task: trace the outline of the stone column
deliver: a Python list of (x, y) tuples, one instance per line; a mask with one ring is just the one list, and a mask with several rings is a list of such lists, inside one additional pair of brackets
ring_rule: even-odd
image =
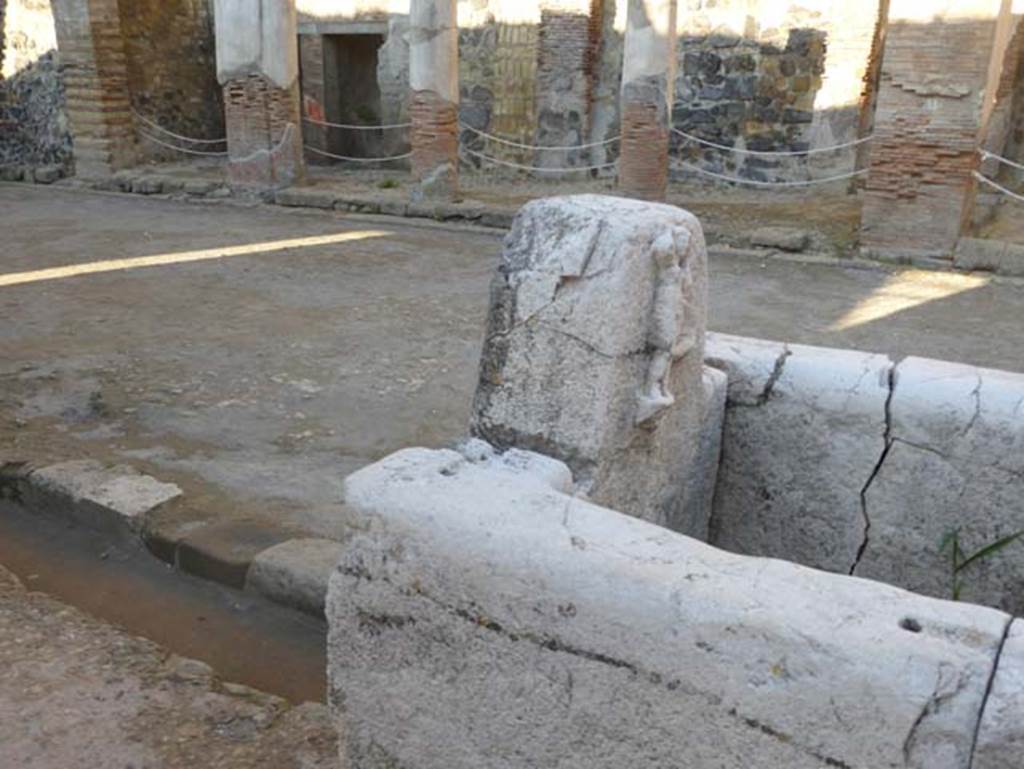
[(134, 165), (136, 161), (136, 142), (128, 88), (127, 65), (118, 0), (53, 0), (53, 9), (59, 50), (63, 69), (67, 109), (73, 137), (76, 173), (83, 177), (102, 177), (120, 169)]
[(228, 176), (232, 185), (268, 188), (286, 186), (300, 179), (304, 174), (298, 70), (297, 20), (294, 0), (215, 0), (218, 79), (224, 90), (226, 127), (229, 153)]
[(410, 10), (409, 50), (410, 62), (410, 107), (412, 158), (412, 172), (419, 185), (413, 196), (420, 198), (450, 199), (456, 195), (458, 183), (458, 110), (459, 98), (457, 0), (412, 0)]
[(648, 200), (663, 200), (666, 194), (668, 174), (668, 153), (676, 53), (676, 0), (628, 0), (628, 10), (621, 98), (621, 152), (619, 172), (619, 187), (626, 195)]
[(864, 204), (861, 242), (867, 250), (886, 257), (949, 257), (972, 216), (977, 187), (973, 175), (980, 163), (978, 149), (987, 130), (1010, 31), (1010, 0), (892, 0), (879, 92)]

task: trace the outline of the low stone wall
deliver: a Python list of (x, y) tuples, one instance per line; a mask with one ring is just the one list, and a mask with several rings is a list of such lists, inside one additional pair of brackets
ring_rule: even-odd
[(471, 452), (405, 450), (347, 478), (346, 501), (363, 533), (347, 545), (328, 592), (330, 698), (353, 769), (497, 769), (542, 766), (601, 768), (686, 766), (690, 769), (738, 769), (752, 766), (803, 768), (927, 767), (931, 769), (1008, 769), (1019, 766), (1019, 678), (1022, 670), (1021, 623), (991, 609), (930, 599), (872, 582), (819, 572), (784, 562), (737, 556), (567, 495), (573, 480), (564, 464), (515, 449), (499, 457), (476, 448)]
[[(711, 334), (708, 343), (708, 362), (725, 370), (731, 379), (712, 524), (712, 543), (735, 552), (780, 558), (827, 570), (872, 578), (941, 598), (952, 595), (951, 555), (941, 549), (942, 540), (955, 530), (966, 556), (1024, 528), (1024, 375), (911, 357), (897, 364), (885, 357), (852, 351), (824, 349)], [(974, 564), (961, 575), (963, 598), (1024, 615), (1024, 543), (1018, 543)]]

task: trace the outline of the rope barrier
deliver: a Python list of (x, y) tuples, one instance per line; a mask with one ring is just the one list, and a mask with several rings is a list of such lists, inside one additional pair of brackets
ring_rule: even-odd
[(845, 174), (803, 181), (770, 182), (734, 177), (710, 171), (699, 167), (680, 162), (678, 167), (683, 170), (707, 176), (732, 183), (764, 187), (802, 187), (828, 183), (850, 179), (867, 174), (870, 169), (864, 169)]
[(479, 159), (490, 163), (524, 171), (540, 173), (564, 173), (585, 172), (610, 168), (617, 166), (616, 162), (602, 164), (582, 167), (563, 167), (547, 168), (520, 164), (488, 156), (465, 147), (462, 147), (463, 151)]
[(1010, 190), (976, 171), (973, 174), (977, 180), (995, 189), (1005, 195), (1020, 202), (1024, 202), (1024, 196), (1016, 193)]
[(157, 131), (180, 141), (188, 142), (194, 144), (208, 145), (225, 143), (227, 138), (211, 139), (197, 139), (181, 135), (162, 127), (154, 121), (146, 117), (133, 108), (132, 112), (134, 116), (148, 126)]
[(460, 127), (488, 140), (508, 146), (520, 149), (531, 150), (563, 151), (582, 150), (606, 146), (619, 141), (621, 137), (617, 136), (598, 142), (568, 146), (547, 146), (523, 144), (498, 136), (490, 134), (461, 122)]
[(979, 150), (983, 160), (994, 159), (1004, 164), (1019, 170), (1024, 170), (1024, 165), (1015, 162), (986, 150)]
[(347, 162), (364, 163), (386, 162), (403, 160), (411, 157), (413, 153), (411, 152), (399, 155), (386, 157), (364, 158), (345, 156), (332, 153), (308, 145), (304, 148), (309, 151), (322, 156)]
[(411, 122), (395, 124), (373, 125), (357, 125), (337, 123), (317, 120), (309, 117), (303, 117), (304, 122), (314, 125), (341, 129), (357, 131), (394, 130), (403, 129), (407, 129), (413, 126)]
[(851, 142), (819, 148), (811, 148), (801, 151), (767, 151), (749, 150), (716, 143), (685, 132), (673, 126), (670, 131), (683, 138), (710, 147), (738, 154), (765, 157), (790, 157), (811, 155), (837, 151), (861, 145), (872, 140), (874, 136), (870, 135)]
[(144, 131), (140, 130), (139, 134), (146, 139), (156, 144), (175, 151), (192, 155), (210, 157), (225, 157), (229, 154), (225, 151), (205, 151), (195, 150), (174, 145), (150, 135)]

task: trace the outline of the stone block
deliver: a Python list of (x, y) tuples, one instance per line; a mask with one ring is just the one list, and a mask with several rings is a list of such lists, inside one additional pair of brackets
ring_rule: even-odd
[(51, 165), (36, 167), (33, 173), (33, 180), (38, 184), (51, 184), (59, 180), (62, 175), (62, 171), (59, 166)]
[(886, 450), (886, 407), (890, 393), (891, 361), (885, 356), (842, 350), (834, 350), (710, 334), (706, 356), (709, 363), (728, 372), (729, 396), (712, 525), (712, 544), (735, 552), (784, 559), (833, 572), (850, 573), (864, 541), (866, 524), (861, 497)]
[(277, 205), (289, 207), (304, 207), (311, 208), (332, 209), (337, 199), (337, 193), (327, 190), (321, 190), (310, 188), (293, 187), (279, 190), (275, 193), (274, 200)]
[(958, 242), (954, 256), (954, 263), (957, 268), (965, 270), (979, 270), (996, 272), (1004, 275), (1024, 276), (1024, 246), (1002, 241), (971, 238), (961, 238)]
[(675, 207), (607, 197), (589, 195), (533, 201), (521, 210), (509, 234), (492, 288), (490, 313), (474, 407), (473, 434), (501, 447), (535, 450), (567, 462), (590, 498), (671, 528), (683, 525), (689, 473), (696, 472), (704, 406), (703, 351), (706, 316), (706, 250), (700, 225), (692, 215)]
[(344, 545), (335, 541), (320, 539), (293, 539), (270, 548), (258, 554), (253, 561), (246, 579), (246, 589), (257, 593), (277, 603), (295, 608), (315, 616), (323, 616), (329, 578), (341, 557)]
[(133, 181), (131, 187), (131, 191), (136, 194), (147, 195), (155, 195), (162, 194), (164, 190), (161, 178), (156, 176), (144, 176)]
[(809, 247), (811, 240), (811, 234), (804, 230), (782, 227), (763, 227), (752, 232), (750, 238), (752, 245), (761, 247), (777, 249), (789, 252), (803, 252)]
[(329, 694), (350, 765), (362, 769), (519, 769), (524, 766), (593, 769), (684, 766), (689, 769), (922, 767), (967, 769), (986, 690), (1010, 618), (995, 610), (928, 599), (876, 583), (812, 571), (789, 563), (730, 555), (673, 532), (560, 493), (532, 473), (511, 471), (499, 458), (474, 462), (453, 451), (408, 449), (347, 478), (346, 501), (363, 533), (350, 542), (329, 587)]
[(82, 525), (116, 536), (136, 537), (143, 527), (146, 517), (182, 495), (181, 489), (173, 484), (163, 483), (128, 466), (109, 467), (93, 460), (83, 460), (63, 463), (32, 470), (23, 489), (21, 502), (27, 510), (64, 517)]
[[(1024, 530), (1024, 375), (911, 357), (900, 363), (894, 375), (895, 386), (890, 409), (889, 449), (865, 493), (865, 514), (870, 526), (863, 555), (855, 572), (858, 576), (881, 580), (929, 595), (947, 597), (953, 594), (949, 555), (939, 548), (946, 534), (958, 530), (962, 547), (968, 555), (1010, 534)], [(963, 599), (998, 606), (1019, 615), (1024, 613), (1024, 542), (1019, 542), (971, 567), (962, 574)]]
[(205, 526), (182, 538), (177, 547), (176, 561), (179, 568), (193, 575), (239, 589), (244, 588), (249, 570), (257, 556), (272, 547), (293, 538), (294, 534), (289, 530), (261, 521), (239, 520), (227, 520)]
[(19, 166), (8, 166), (0, 167), (0, 180), (10, 182), (17, 182), (22, 180), (24, 176), (24, 169)]
[(971, 769), (1018, 769), (1024, 756), (1024, 620), (1017, 619), (1012, 624), (1001, 652), (997, 669), (985, 707), (979, 731), (975, 756)]
[(194, 196), (206, 196), (218, 187), (217, 183), (209, 181), (195, 180), (197, 181), (189, 181), (185, 183), (183, 190), (186, 194)]

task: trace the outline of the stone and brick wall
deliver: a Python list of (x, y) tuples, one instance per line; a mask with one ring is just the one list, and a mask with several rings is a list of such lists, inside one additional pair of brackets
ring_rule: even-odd
[[(898, 0), (892, 7), (876, 114), (875, 139), (872, 144), (864, 207), (862, 241), (871, 250), (922, 256), (949, 256), (971, 213), (971, 199), (976, 185), (971, 176), (979, 163), (978, 149), (995, 91), (989, 80), (999, 75), (998, 67), (993, 74), (994, 48), (1005, 31), (1006, 18), (999, 19), (999, 0), (976, 0), (971, 8), (957, 8), (951, 15), (935, 18), (927, 13), (934, 6), (936, 16), (946, 3), (937, 0), (929, 6), (908, 0)], [(950, 66), (951, 52), (960, 52), (954, 68)]]
[[(185, 136), (207, 139), (221, 138), (225, 135), (221, 93), (216, 76), (212, 0), (119, 0), (127, 60), (128, 82), (132, 106), (141, 114), (170, 130)], [(143, 157), (164, 157), (180, 159), (180, 155), (143, 140), (139, 146)]]
[[(869, 75), (872, 48), (879, 19), (880, 3), (854, 4), (825, 0), (792, 6), (780, 15), (778, 2), (707, 2), (699, 0), (680, 16), (675, 122), (679, 129), (719, 145), (759, 151), (799, 151), (845, 143), (858, 138), (862, 111), (872, 98)], [(793, 160), (741, 155), (699, 145), (676, 136), (674, 148), (680, 156), (713, 172), (762, 180), (804, 179), (804, 174), (851, 170), (856, 153), (851, 151)]]
[(0, 4), (0, 165), (36, 167), (46, 165), (69, 166), (71, 158), (71, 138), (64, 106), (64, 90), (59, 68), (53, 16), (49, 0), (3, 0)]

